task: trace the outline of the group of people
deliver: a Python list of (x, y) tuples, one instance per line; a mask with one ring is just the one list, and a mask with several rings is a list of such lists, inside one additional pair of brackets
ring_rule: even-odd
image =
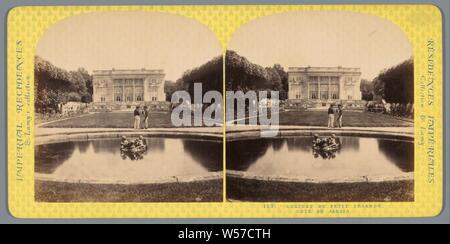
[(336, 128), (334, 127), (342, 128), (343, 124), (343, 107), (340, 103), (339, 105), (331, 104), (328, 110), (328, 127), (331, 128)]
[(141, 107), (142, 106), (137, 106), (134, 111), (134, 129), (148, 129), (149, 123), (149, 110), (147, 106)]
[(386, 114), (398, 117), (409, 118), (413, 119), (414, 115), (414, 104), (410, 103), (405, 104), (403, 103), (388, 103), (384, 101), (382, 102), (384, 103), (368, 103), (367, 106), (367, 111), (372, 112), (377, 112)]
[(121, 155), (123, 159), (127, 159), (128, 158), (132, 160), (139, 160), (143, 159), (145, 153), (146, 153), (147, 149), (147, 145), (146, 141), (143, 136), (138, 136), (140, 137), (134, 140), (128, 140), (124, 135), (121, 139), (120, 146), (121, 150), (120, 148)]
[(388, 114), (398, 117), (413, 118), (414, 110), (414, 104), (410, 103), (404, 104), (399, 103), (395, 103), (391, 104), (387, 103), (386, 105), (385, 103), (385, 113)]

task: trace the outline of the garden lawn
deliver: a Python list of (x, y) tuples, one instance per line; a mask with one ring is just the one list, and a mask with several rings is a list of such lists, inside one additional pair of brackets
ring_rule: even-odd
[[(345, 111), (343, 118), (343, 126), (346, 127), (413, 127), (413, 122), (406, 119), (397, 118), (392, 116), (387, 115), (368, 112), (363, 112)], [(328, 116), (327, 111), (291, 111), (287, 112), (280, 112), (280, 125), (307, 126), (322, 126), (326, 127), (328, 123)]]
[[(64, 120), (58, 121), (41, 126), (47, 128), (133, 128), (134, 122), (133, 112), (112, 112), (110, 113), (96, 113)], [(173, 127), (171, 121), (171, 113), (150, 113), (149, 126), (151, 128), (166, 128)]]
[[(41, 127), (46, 128), (132, 128), (134, 121), (133, 112), (113, 112), (111, 113), (96, 113), (87, 115), (49, 123)], [(343, 123), (345, 127), (414, 127), (412, 120), (398, 118), (387, 115), (367, 112), (358, 112), (348, 111), (344, 113)], [(280, 113), (280, 125), (303, 126), (320, 126), (327, 127), (328, 116), (326, 111), (291, 111)], [(149, 128), (169, 128), (174, 127), (171, 122), (171, 113), (150, 113)]]

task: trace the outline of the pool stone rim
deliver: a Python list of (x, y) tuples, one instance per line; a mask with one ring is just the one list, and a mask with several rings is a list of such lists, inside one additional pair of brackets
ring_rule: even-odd
[[(156, 138), (179, 139), (206, 140), (221, 142), (223, 142), (222, 134), (212, 132), (182, 131), (169, 131), (122, 130), (118, 131), (81, 132), (56, 133), (40, 135), (35, 137), (35, 142), (34, 146), (71, 142), (90, 141), (98, 140), (119, 139), (123, 136), (134, 137), (144, 136), (146, 138)], [(89, 180), (71, 179), (50, 177), (49, 175), (34, 172), (34, 180), (36, 181), (60, 183), (74, 183), (81, 184), (104, 185), (116, 184), (119, 185), (145, 185), (156, 184), (179, 183), (183, 183), (198, 182), (216, 180), (222, 180), (224, 176), (224, 171), (218, 171), (216, 172), (209, 172), (201, 175), (179, 176), (173, 176), (157, 179), (145, 181), (102, 180)]]
[[(286, 129), (280, 128), (278, 136), (269, 138), (260, 138), (261, 130), (259, 129), (244, 130), (227, 132), (227, 142), (241, 141), (261, 139), (282, 139), (300, 137), (311, 137), (316, 134), (323, 136), (329, 136), (333, 134), (337, 136), (351, 137), (383, 139), (407, 141), (414, 144), (414, 134), (412, 133), (395, 132), (376, 129), (367, 130), (361, 129), (356, 130), (352, 129), (329, 129), (325, 128), (303, 129)], [(264, 175), (254, 174), (243, 171), (230, 170), (226, 169), (226, 177), (228, 177), (245, 180), (253, 180), (271, 182), (298, 183), (323, 184), (359, 183), (373, 183), (390, 182), (413, 181), (415, 172), (405, 173), (387, 176), (370, 176), (350, 177), (321, 179), (317, 179), (300, 176), (272, 175)]]

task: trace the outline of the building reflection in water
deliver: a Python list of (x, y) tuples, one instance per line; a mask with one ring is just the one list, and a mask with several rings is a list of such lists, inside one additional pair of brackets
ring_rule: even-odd
[(312, 143), (312, 138), (308, 137), (298, 137), (294, 138), (291, 138), (285, 139), (287, 143), (287, 147), (288, 151), (292, 151), (290, 152), (297, 151), (309, 152), (311, 151)]
[[(35, 172), (46, 174), (53, 174), (59, 169), (70, 175), (69, 168), (78, 170), (89, 171), (89, 168), (94, 168), (100, 172), (99, 168), (106, 170), (111, 167), (118, 167), (129, 168), (128, 166), (120, 166), (122, 160), (127, 165), (127, 161), (136, 163), (140, 161), (148, 166), (141, 165), (136, 167), (148, 168), (154, 168), (153, 171), (171, 171), (180, 173), (222, 171), (223, 169), (223, 147), (222, 141), (208, 141), (177, 139), (153, 138), (146, 138), (147, 150), (133, 153), (131, 152), (122, 152), (120, 148), (120, 140), (116, 139), (112, 140), (99, 140), (75, 142), (68, 142), (36, 146), (35, 161)], [(136, 138), (128, 138), (132, 141)]]
[(359, 151), (360, 149), (360, 142), (361, 142), (360, 138), (356, 137), (339, 137), (340, 140), (342, 145), (343, 145), (342, 150), (346, 150)]
[[(296, 137), (296, 138), (229, 141), (227, 144), (227, 170), (248, 171), (258, 168), (262, 170), (261, 166), (252, 166), (256, 164), (264, 164), (264, 172), (278, 172), (280, 168), (284, 167), (287, 173), (291, 164), (293, 172), (297, 168), (301, 171), (299, 165), (305, 164), (314, 164), (310, 167), (329, 167), (329, 169), (360, 172), (375, 173), (381, 173), (385, 172), (390, 173), (397, 171), (406, 172), (412, 172), (414, 161), (414, 144), (410, 142), (371, 138), (347, 137), (338, 137), (341, 142), (341, 146), (339, 150), (325, 152), (312, 150), (312, 137)], [(325, 160), (333, 164), (322, 165), (319, 160)]]

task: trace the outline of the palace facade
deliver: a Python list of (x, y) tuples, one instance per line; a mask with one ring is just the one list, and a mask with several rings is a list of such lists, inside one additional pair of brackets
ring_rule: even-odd
[(301, 102), (307, 102), (312, 105), (317, 104), (324, 106), (334, 103), (350, 103), (353, 101), (360, 101), (362, 98), (362, 94), (360, 90), (361, 78), (361, 72), (359, 68), (331, 67), (292, 67), (288, 69), (289, 89), (288, 99), (290, 103)]
[(152, 104), (166, 101), (166, 95), (164, 91), (165, 78), (165, 74), (163, 70), (150, 70), (146, 69), (134, 70), (119, 70), (113, 69), (111, 70), (99, 70), (93, 71), (93, 102), (97, 105), (106, 105), (118, 107), (134, 107), (140, 105)]

